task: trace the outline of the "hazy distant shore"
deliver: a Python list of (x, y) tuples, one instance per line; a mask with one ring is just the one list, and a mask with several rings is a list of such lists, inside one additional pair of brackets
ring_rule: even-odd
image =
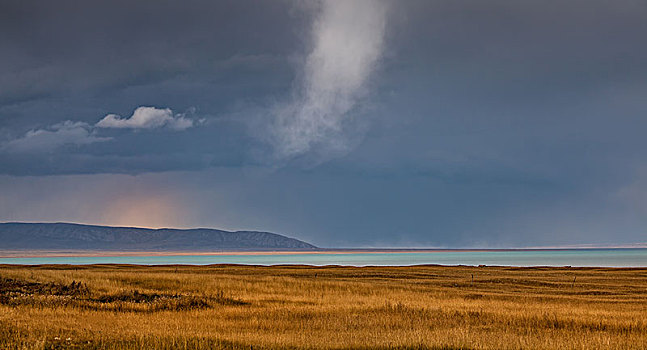
[(92, 251), (88, 250), (72, 251), (39, 251), (35, 250), (15, 251), (0, 251), (0, 258), (27, 258), (50, 257), (106, 257), (129, 256), (224, 256), (247, 255), (279, 255), (302, 254), (339, 254), (368, 253), (395, 253), (422, 252), (479, 251), (485, 250), (473, 249), (387, 249), (319, 249), (317, 250), (281, 250), (263, 251), (259, 250), (249, 251), (232, 250), (228, 251)]
[(402, 253), (467, 252), (498, 252), (531, 251), (553, 251), (576, 250), (613, 249), (644, 249), (644, 246), (620, 247), (581, 247), (573, 248), (569, 247), (555, 248), (497, 248), (493, 249), (473, 248), (459, 248), (455, 249), (443, 248), (424, 248), (420, 249), (404, 248), (333, 248), (329, 249), (323, 248), (312, 250), (252, 250), (248, 251), (242, 250), (204, 251), (121, 251), (100, 250), (0, 250), (0, 258), (36, 258), (59, 257), (117, 257), (140, 256), (229, 256), (252, 255), (287, 255), (296, 254), (301, 255), (330, 254), (346, 254), (363, 253), (367, 254)]

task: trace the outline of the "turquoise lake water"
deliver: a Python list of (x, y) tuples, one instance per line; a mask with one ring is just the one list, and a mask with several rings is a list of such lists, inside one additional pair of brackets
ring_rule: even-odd
[(370, 253), (358, 252), (340, 254), (326, 253), (319, 254), (281, 253), (273, 255), (199, 255), (86, 257), (0, 258), (0, 264), (130, 264), (153, 265), (180, 264), (196, 265), (225, 264), (273, 265), (286, 264), (365, 266), (402, 266), (428, 264), (453, 265), (489, 265), (512, 266), (583, 266), (618, 267), (647, 267), (647, 247), (638, 249), (583, 249), (561, 250), (503, 251), (467, 251)]

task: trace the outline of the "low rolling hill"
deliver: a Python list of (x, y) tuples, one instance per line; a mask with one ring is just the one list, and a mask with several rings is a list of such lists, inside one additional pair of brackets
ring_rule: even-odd
[(152, 229), (128, 227), (117, 227), (86, 225), (67, 223), (0, 223), (0, 250), (100, 250), (123, 251), (207, 251), (230, 250), (311, 250), (318, 249), (314, 245), (292, 238), (273, 233), (252, 231), (240, 231), (232, 232), (214, 229), (201, 228), (193, 229)]

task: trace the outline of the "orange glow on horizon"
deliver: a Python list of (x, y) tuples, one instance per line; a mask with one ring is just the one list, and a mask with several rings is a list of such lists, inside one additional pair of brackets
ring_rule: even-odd
[(136, 195), (132, 196), (122, 197), (112, 200), (105, 210), (102, 216), (102, 221), (111, 226), (126, 226), (152, 228), (178, 227), (178, 223), (181, 222), (182, 214), (171, 199), (166, 197), (157, 195), (149, 196)]

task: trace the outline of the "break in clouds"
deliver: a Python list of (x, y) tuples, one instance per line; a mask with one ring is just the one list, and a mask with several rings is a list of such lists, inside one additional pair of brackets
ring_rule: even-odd
[(272, 141), (278, 158), (285, 159), (304, 154), (316, 146), (334, 150), (344, 149), (346, 145), (342, 131), (344, 124), (351, 116), (359, 101), (367, 93), (367, 83), (379, 60), (383, 50), (387, 7), (382, 1), (359, 0), (355, 1), (324, 1), (317, 7), (318, 13), (314, 18), (311, 37), (313, 47), (307, 56), (299, 79), (294, 83), (290, 100), (273, 108), (274, 122), (272, 130)]

